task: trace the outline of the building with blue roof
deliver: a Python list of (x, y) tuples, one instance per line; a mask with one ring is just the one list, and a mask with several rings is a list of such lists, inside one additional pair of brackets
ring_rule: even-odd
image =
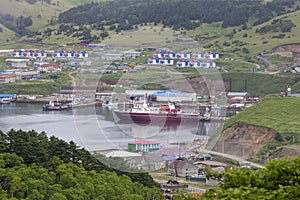
[(163, 91), (158, 91), (152, 94), (156, 99), (158, 101), (167, 102), (169, 101), (174, 102), (192, 102), (196, 101), (196, 93), (183, 93), (179, 91), (175, 90), (161, 90)]
[(0, 105), (2, 103), (4, 99), (9, 101), (10, 102), (15, 101), (17, 99), (17, 95), (15, 94), (0, 94)]

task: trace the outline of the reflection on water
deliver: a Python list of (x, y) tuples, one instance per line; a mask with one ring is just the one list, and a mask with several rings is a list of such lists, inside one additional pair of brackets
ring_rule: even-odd
[(89, 150), (120, 149), (126, 149), (128, 143), (138, 139), (145, 139), (161, 143), (162, 146), (167, 146), (174, 143), (191, 142), (196, 139), (210, 136), (223, 124), (220, 122), (179, 123), (164, 123), (166, 122), (145, 124), (129, 122), (131, 123), (119, 123), (117, 118), (111, 110), (105, 107), (87, 107), (77, 108), (73, 110), (57, 111), (42, 111), (42, 104), (14, 104), (4, 105), (0, 105), (0, 126), (2, 131), (6, 132), (11, 129), (34, 130), (39, 132), (44, 131), (49, 135), (54, 135), (59, 138), (69, 141), (73, 141)]

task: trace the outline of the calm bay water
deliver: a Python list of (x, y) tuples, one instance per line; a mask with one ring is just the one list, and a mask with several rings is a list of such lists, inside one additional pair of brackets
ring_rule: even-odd
[(7, 105), (4, 104), (0, 105), (0, 130), (7, 133), (10, 129), (34, 130), (40, 132), (45, 131), (49, 137), (53, 135), (66, 141), (74, 141), (79, 145), (91, 151), (111, 149), (126, 149), (128, 142), (132, 142), (138, 139), (144, 139), (161, 143), (162, 146), (178, 145), (185, 142), (191, 142), (196, 139), (206, 139), (211, 136), (222, 123), (216, 122), (203, 122), (191, 124), (166, 124), (163, 122), (160, 124), (137, 124), (133, 122), (124, 124), (119, 123), (111, 109), (104, 107), (94, 106), (78, 108), (67, 111), (42, 111), (42, 104), (20, 104), (15, 103)]

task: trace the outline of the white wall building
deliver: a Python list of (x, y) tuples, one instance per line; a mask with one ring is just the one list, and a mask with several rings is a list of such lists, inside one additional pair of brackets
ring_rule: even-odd
[(173, 65), (174, 63), (173, 59), (172, 59), (168, 57), (167, 58), (165, 57), (161, 58), (157, 57), (150, 57), (152, 58), (148, 59), (148, 64), (153, 65)]
[(190, 59), (191, 57), (191, 55), (189, 53), (185, 52), (177, 52), (176, 57), (179, 59)]
[(207, 52), (201, 51), (203, 52), (197, 52), (193, 53), (193, 56), (191, 56), (195, 59), (219, 59), (219, 54), (215, 52)]

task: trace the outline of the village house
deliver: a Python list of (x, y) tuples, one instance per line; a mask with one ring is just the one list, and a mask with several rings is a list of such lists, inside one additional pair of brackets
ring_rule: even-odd
[(152, 57), (148, 59), (148, 64), (153, 65), (173, 65), (173, 63), (174, 63), (172, 59), (168, 57), (161, 57), (163, 58), (156, 57)]
[(216, 67), (216, 63), (211, 60), (185, 60), (182, 59), (178, 60), (176, 65), (178, 66), (176, 67), (191, 67), (208, 68), (212, 68)]
[(124, 51), (123, 53), (125, 58), (131, 58), (135, 59), (141, 56), (141, 52), (131, 50), (129, 51)]
[(36, 68), (44, 64), (49, 64), (49, 62), (39, 61), (37, 61), (33, 63), (33, 67)]
[(153, 55), (153, 57), (162, 58), (169, 58), (173, 59), (177, 58), (176, 55), (177, 54), (173, 51), (168, 50), (158, 49), (158, 51), (157, 49)]
[(191, 55), (189, 53), (185, 52), (177, 52), (176, 57), (179, 59), (190, 59), (191, 57)]
[(17, 77), (15, 74), (0, 74), (0, 84), (7, 83), (12, 83), (16, 81)]
[(16, 57), (23, 57), (36, 58), (40, 58), (47, 57), (47, 53), (43, 50), (25, 50), (22, 49), (18, 50), (13, 50), (11, 54), (11, 56)]
[(18, 69), (13, 69), (11, 70), (0, 70), (0, 83), (10, 83), (15, 82), (19, 80), (38, 80), (40, 79), (40, 75), (39, 72), (31, 71), (22, 71)]
[(141, 169), (147, 171), (153, 171), (161, 169), (166, 167), (166, 163), (165, 160), (160, 157), (153, 154), (141, 154), (143, 155), (139, 156), (132, 157), (126, 160), (130, 167), (130, 168), (135, 169)]
[(192, 67), (207, 68), (212, 68), (216, 67), (216, 63), (211, 60), (194, 60), (190, 62), (190, 66)]
[(103, 152), (102, 155), (103, 153), (106, 157), (117, 158), (124, 158), (122, 159), (127, 160), (133, 157), (139, 157), (142, 155), (139, 153), (134, 153), (122, 150), (112, 150), (108, 152)]
[(219, 54), (215, 52), (208, 52), (200, 51), (202, 52), (197, 52), (193, 53), (192, 58), (197, 59), (213, 59), (211, 60), (215, 59), (219, 59)]
[(244, 92), (228, 92), (226, 95), (229, 103), (232, 104), (240, 104), (238, 103), (244, 104), (246, 102), (250, 95), (248, 94), (250, 93)]
[(189, 60), (179, 59), (181, 60), (178, 60), (176, 65), (178, 66), (176, 67), (190, 67), (190, 63)]
[(156, 142), (154, 142), (146, 140), (137, 140), (137, 141), (129, 143), (128, 144), (128, 151), (131, 152), (150, 152), (155, 151), (160, 149), (160, 143)]
[(169, 168), (168, 170), (171, 176), (180, 177), (184, 177), (189, 176), (198, 175), (198, 167), (194, 165), (192, 161), (188, 161), (183, 159), (178, 159), (174, 161), (173, 161), (169, 164)]
[(40, 78), (40, 73), (38, 72), (31, 71), (25, 72), (26, 71), (22, 72), (17, 72), (16, 75), (18, 80), (39, 80)]
[(185, 149), (182, 147), (166, 147), (164, 148), (160, 148), (162, 149), (152, 152), (153, 153), (159, 155), (162, 157), (166, 156), (169, 157), (175, 157), (176, 159), (180, 157), (182, 157), (187, 158), (195, 155), (192, 151)]
[(86, 58), (88, 57), (88, 53), (84, 51), (77, 51), (79, 52), (71, 51), (64, 51), (60, 50), (58, 51), (54, 51), (54, 53), (52, 53), (52, 57), (57, 58), (64, 58), (62, 57), (67, 58)]
[(62, 71), (62, 67), (57, 64), (43, 64), (39, 66), (38, 65), (37, 70), (41, 72), (41, 71), (46, 72), (60, 72)]
[(43, 50), (38, 50), (34, 52), (31, 52), (31, 55), (35, 56), (33, 57), (42, 58), (47, 57), (47, 53)]
[(161, 188), (163, 192), (166, 199), (174, 199), (172, 198), (180, 195), (176, 194), (180, 191), (187, 190), (189, 188), (188, 184), (182, 184), (175, 180), (170, 180), (165, 183), (161, 185)]
[(6, 50), (0, 50), (0, 55), (5, 55), (10, 54), (15, 50), (8, 49)]
[(122, 53), (105, 53), (107, 54), (102, 54), (101, 58), (104, 60), (109, 60), (113, 61), (114, 60), (123, 61), (124, 57), (124, 54)]
[(6, 66), (8, 66), (14, 68), (26, 68), (30, 67), (31, 63), (30, 59), (7, 59), (5, 60)]

